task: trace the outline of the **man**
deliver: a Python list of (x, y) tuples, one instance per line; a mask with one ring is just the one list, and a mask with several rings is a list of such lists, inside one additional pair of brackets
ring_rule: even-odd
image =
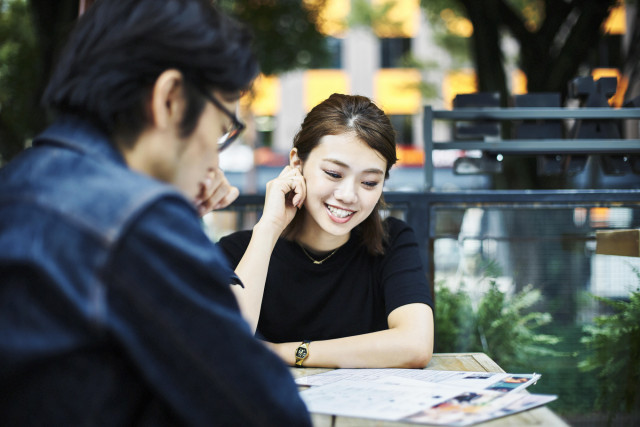
[(203, 233), (198, 214), (216, 205), (224, 206), (236, 196), (217, 172), (218, 153), (236, 138), (243, 126), (234, 113), (240, 93), (255, 78), (257, 67), (246, 31), (202, 0), (99, 0), (83, 15), (70, 39), (42, 100), (61, 115), (24, 153), (0, 170), (0, 421), (5, 425), (309, 425), (309, 416), (285, 365), (253, 336), (241, 316), (229, 285), (238, 281), (220, 253)]

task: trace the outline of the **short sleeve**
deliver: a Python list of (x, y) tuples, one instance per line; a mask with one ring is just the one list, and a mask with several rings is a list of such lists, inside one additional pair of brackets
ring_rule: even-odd
[(414, 232), (408, 224), (396, 218), (390, 217), (385, 222), (388, 228), (389, 239), (381, 267), (381, 280), (385, 302), (385, 308), (387, 317), (395, 309), (406, 304), (417, 303), (424, 303), (433, 308), (433, 300), (430, 288), (422, 262), (420, 254), (420, 249)]

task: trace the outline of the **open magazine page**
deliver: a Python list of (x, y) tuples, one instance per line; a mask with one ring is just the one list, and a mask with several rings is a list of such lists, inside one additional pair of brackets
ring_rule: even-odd
[[(510, 392), (538, 379), (540, 375), (534, 374), (517, 375), (500, 373), (482, 373), (396, 369), (341, 369), (298, 379), (297, 383), (312, 386), (300, 393), (310, 412), (342, 416), (438, 425), (465, 426), (512, 414), (545, 404), (555, 399), (554, 395), (538, 395)], [(427, 381), (425, 374), (439, 381)]]
[(384, 420), (399, 420), (423, 410), (429, 409), (435, 405), (456, 396), (461, 391), (444, 387), (424, 386), (426, 382), (419, 386), (404, 384), (374, 383), (366, 381), (348, 380), (344, 380), (325, 385), (311, 388), (301, 392), (301, 396), (310, 412), (362, 418), (368, 418)]
[(419, 411), (399, 420), (409, 422), (453, 426), (465, 426), (501, 417), (543, 405), (551, 401), (555, 400), (556, 396), (548, 395), (537, 395), (525, 393), (507, 393), (486, 390), (477, 392), (465, 391), (428, 409)]

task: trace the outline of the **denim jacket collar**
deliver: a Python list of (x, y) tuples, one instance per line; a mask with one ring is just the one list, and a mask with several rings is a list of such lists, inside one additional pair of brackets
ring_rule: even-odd
[(84, 153), (93, 157), (99, 157), (127, 166), (124, 158), (107, 135), (89, 122), (75, 116), (67, 115), (61, 117), (48, 128), (33, 140), (33, 146), (47, 145), (52, 144), (66, 147), (73, 150)]

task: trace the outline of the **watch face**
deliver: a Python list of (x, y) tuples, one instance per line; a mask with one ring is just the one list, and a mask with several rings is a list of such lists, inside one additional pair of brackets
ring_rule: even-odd
[(307, 349), (303, 347), (299, 347), (296, 352), (296, 356), (300, 358), (305, 358), (307, 355)]

